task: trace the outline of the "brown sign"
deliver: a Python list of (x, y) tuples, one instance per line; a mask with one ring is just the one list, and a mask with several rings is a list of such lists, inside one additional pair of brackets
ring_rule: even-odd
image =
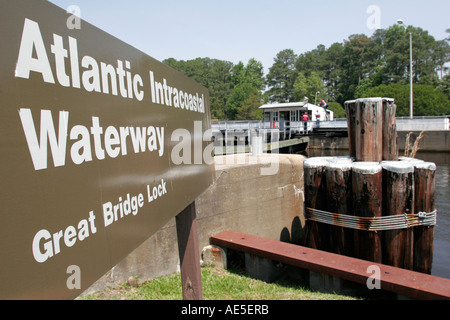
[(212, 152), (208, 90), (195, 82), (128, 45), (83, 21), (75, 28), (69, 26), (70, 14), (44, 0), (7, 0), (0, 3), (0, 39), (1, 43), (0, 78), (0, 150), (1, 154), (0, 273), (0, 299), (20, 298), (57, 299), (74, 298), (191, 203), (213, 182)]

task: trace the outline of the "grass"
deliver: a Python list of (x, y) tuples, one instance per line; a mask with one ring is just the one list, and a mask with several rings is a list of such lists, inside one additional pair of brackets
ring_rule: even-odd
[[(228, 271), (220, 268), (208, 267), (202, 268), (202, 276), (203, 294), (204, 300), (354, 300), (357, 298), (333, 294), (312, 292), (301, 286), (291, 284), (285, 282), (269, 284), (264, 282), (247, 277), (241, 274)], [(179, 274), (173, 274), (145, 282), (135, 287), (130, 286), (126, 283), (115, 287), (111, 287), (102, 291), (82, 297), (83, 300), (182, 300), (181, 278)]]

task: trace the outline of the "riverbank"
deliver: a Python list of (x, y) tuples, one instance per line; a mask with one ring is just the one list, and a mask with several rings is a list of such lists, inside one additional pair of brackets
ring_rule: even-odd
[[(231, 272), (222, 268), (209, 266), (202, 268), (202, 277), (203, 295), (205, 300), (358, 300), (358, 298), (334, 294), (329, 294), (317, 292), (313, 292), (306, 288), (291, 282), (283, 281), (275, 283), (268, 283), (247, 277), (237, 272)], [(137, 282), (134, 286), (129, 283), (134, 284), (132, 279), (128, 282), (93, 293), (83, 297), (81, 300), (182, 300), (181, 278), (179, 273), (173, 274), (161, 277), (141, 283)]]

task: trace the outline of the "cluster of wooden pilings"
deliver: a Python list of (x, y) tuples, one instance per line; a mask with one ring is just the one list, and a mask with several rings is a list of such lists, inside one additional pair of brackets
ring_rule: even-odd
[[(396, 106), (393, 99), (379, 98), (371, 98), (345, 102), (347, 116), (349, 137), (349, 156), (341, 157), (319, 157), (306, 159), (304, 165), (306, 224), (306, 245), (313, 248), (425, 273), (431, 273), (433, 250), (433, 223), (421, 224), (421, 218), (434, 212), (435, 182), (436, 164), (398, 156), (397, 133), (395, 120)], [(415, 218), (416, 224), (406, 227), (402, 221), (404, 216), (406, 220)], [(402, 219), (378, 219), (374, 217), (393, 217)]]

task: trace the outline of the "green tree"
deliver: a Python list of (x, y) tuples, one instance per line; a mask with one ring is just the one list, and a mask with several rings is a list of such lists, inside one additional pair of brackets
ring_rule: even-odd
[(285, 49), (277, 54), (276, 59), (275, 57), (274, 62), (267, 75), (267, 82), (268, 88), (267, 94), (270, 102), (282, 102), (291, 101), (293, 97), (293, 88), (296, 78), (297, 73), (295, 68), (295, 64), (297, 57), (292, 49)]
[[(450, 114), (450, 101), (446, 95), (434, 87), (426, 85), (414, 85), (414, 116), (441, 116)], [(393, 84), (381, 85), (367, 90), (363, 95), (363, 97), (385, 97), (394, 98), (397, 106), (397, 116), (408, 116), (410, 112), (410, 99), (409, 94), (410, 92), (409, 85)]]
[(164, 63), (181, 72), (209, 89), (210, 97), (210, 105), (211, 115), (213, 119), (225, 119), (226, 110), (225, 107), (233, 92), (233, 87), (231, 78), (233, 65), (231, 62), (207, 58), (198, 58), (193, 60), (183, 61), (184, 60), (178, 61), (172, 58), (170, 58), (163, 61)]
[(320, 92), (322, 98), (324, 95), (326, 90), (323, 82), (321, 78), (317, 72), (311, 72), (307, 78), (303, 72), (300, 72), (298, 75), (296, 80), (294, 84), (293, 91), (294, 91), (293, 96), (294, 100), (299, 101), (303, 101), (306, 97), (310, 103), (315, 103), (315, 93)]
[(450, 50), (448, 43), (445, 41), (437, 41), (425, 31), (420, 28), (409, 26), (405, 28), (397, 25), (393, 25), (387, 29), (381, 29), (376, 31), (371, 38), (371, 42), (368, 45), (368, 53), (365, 58), (368, 60), (368, 67), (357, 87), (350, 87), (347, 97), (349, 99), (351, 91), (354, 91), (354, 98), (358, 98), (365, 92), (371, 88), (379, 86), (383, 84), (387, 85), (392, 84), (401, 84), (405, 85), (409, 84), (410, 72), (410, 33), (412, 33), (413, 45), (413, 83), (418, 84), (427, 85), (435, 87), (439, 87), (441, 81), (439, 79), (440, 72), (441, 79), (446, 71), (446, 64), (449, 60)]
[(263, 111), (258, 108), (261, 106), (261, 94), (256, 90), (245, 100), (244, 100), (237, 112), (236, 116), (236, 120), (262, 120), (263, 116)]
[[(420, 112), (421, 91), (429, 98), (435, 88), (449, 98), (448, 62), (450, 61), (450, 36), (442, 41), (436, 41), (428, 32), (413, 26), (403, 27), (396, 24), (388, 28), (376, 30), (371, 37), (362, 34), (352, 35), (341, 43), (335, 42), (328, 48), (321, 44), (313, 50), (297, 55), (290, 49), (279, 51), (265, 78), (262, 64), (254, 59), (250, 59), (246, 66), (241, 62), (235, 65), (231, 62), (207, 58), (199, 58), (187, 61), (178, 61), (172, 58), (163, 61), (200, 83), (209, 89), (212, 118), (231, 119), (246, 117), (248, 106), (248, 99), (255, 101), (264, 99), (273, 102), (281, 102), (297, 100), (302, 101), (306, 95), (311, 103), (315, 97), (315, 92), (320, 91), (318, 98), (336, 102), (342, 106), (345, 101), (365, 96), (371, 89), (394, 84), (409, 85), (409, 46), (410, 32), (413, 39), (413, 72), (415, 85), (423, 85), (428, 89), (417, 89), (415, 96), (418, 102), (418, 111)], [(401, 89), (392, 93), (398, 96), (399, 101), (408, 100), (409, 94), (405, 91), (405, 98)], [(410, 102), (405, 103), (405, 114)], [(264, 85), (267, 85), (267, 92), (263, 93)], [(256, 89), (258, 93), (257, 97), (253, 96)], [(388, 93), (379, 95), (392, 96)], [(450, 34), (450, 28), (446, 31)]]
[(245, 67), (241, 61), (233, 67), (231, 78), (233, 87), (233, 91), (225, 106), (225, 114), (227, 119), (234, 120), (243, 104), (254, 92), (262, 92), (264, 81), (264, 75), (262, 63), (251, 58)]
[(381, 56), (384, 60), (384, 72), (387, 78), (382, 82), (386, 84), (392, 83), (409, 84), (410, 70), (410, 34), (412, 34), (413, 54), (413, 79), (414, 83), (425, 83), (437, 75), (438, 70), (443, 70), (445, 63), (448, 62), (448, 44), (444, 41), (437, 41), (423, 29), (412, 26), (405, 28), (397, 25), (393, 25), (387, 29), (378, 32), (376, 36), (380, 39), (382, 46)]
[(440, 78), (444, 78), (444, 73), (446, 73), (449, 69), (446, 63), (450, 61), (450, 47), (449, 43), (446, 42), (446, 40), (442, 40), (444, 41), (439, 41), (435, 50), (436, 54), (435, 59)]
[(338, 101), (343, 99), (342, 90), (343, 92), (342, 82), (344, 71), (342, 67), (343, 52), (344, 48), (341, 43), (334, 43), (327, 49), (325, 53), (324, 58), (321, 65), (323, 69), (323, 75), (322, 75), (325, 87), (326, 87), (326, 95), (329, 100)]
[(346, 114), (345, 110), (341, 104), (337, 102), (329, 102), (328, 105), (328, 109), (334, 112), (334, 117), (335, 119), (340, 118), (346, 118)]
[(344, 45), (342, 61), (342, 75), (340, 88), (342, 96), (340, 103), (342, 103), (346, 100), (354, 99), (354, 93), (356, 89), (362, 82), (368, 71), (370, 66), (367, 58), (369, 50), (368, 50), (371, 39), (361, 33), (356, 35), (351, 35), (348, 40), (344, 40)]
[(231, 62), (219, 60), (214, 60), (209, 67), (209, 77), (208, 75), (209, 81), (205, 86), (209, 89), (210, 93), (211, 109), (211, 115), (213, 119), (224, 119), (226, 113), (225, 106), (228, 100), (232, 95), (231, 70), (233, 66)]
[(248, 62), (245, 68), (245, 77), (247, 81), (251, 83), (253, 87), (259, 91), (262, 91), (264, 87), (265, 83), (264, 72), (264, 68), (263, 64), (259, 61), (258, 61), (253, 58), (251, 58)]
[(323, 78), (326, 68), (326, 60), (327, 50), (325, 46), (321, 44), (317, 46), (317, 48), (313, 50), (299, 55), (295, 63), (295, 67), (298, 72), (302, 72), (307, 78), (313, 72), (318, 73)]
[(449, 74), (442, 78), (438, 86), (438, 89), (442, 92), (450, 99), (450, 74)]
[(294, 84), (293, 91), (294, 91), (293, 96), (294, 100), (299, 101), (304, 101), (308, 94), (308, 86), (307, 79), (304, 73), (300, 72), (297, 77)]

